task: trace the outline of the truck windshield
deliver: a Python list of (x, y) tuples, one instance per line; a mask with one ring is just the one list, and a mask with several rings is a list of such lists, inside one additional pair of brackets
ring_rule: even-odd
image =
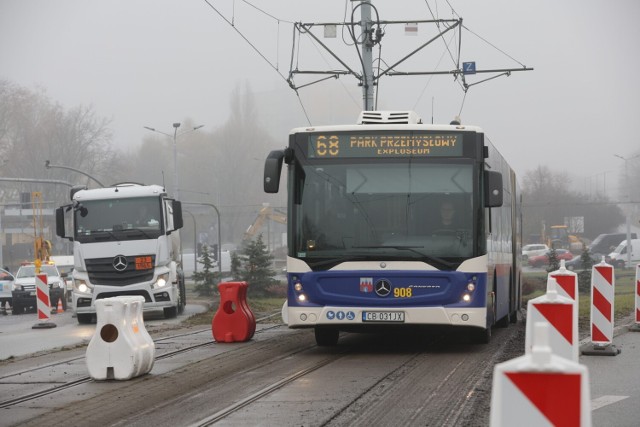
[(126, 240), (157, 239), (163, 232), (163, 223), (160, 206), (161, 200), (155, 197), (131, 198), (82, 201), (80, 206), (75, 213), (75, 239), (81, 242), (89, 242), (109, 240)]
[(472, 256), (474, 252), (474, 236), (477, 231), (473, 219), (473, 164), (460, 162), (455, 164), (433, 163), (391, 163), (311, 164), (294, 168), (296, 200), (293, 204), (294, 240), (293, 256), (301, 258), (310, 264), (331, 264), (331, 260), (390, 259), (421, 260), (443, 264), (445, 260), (454, 262)]

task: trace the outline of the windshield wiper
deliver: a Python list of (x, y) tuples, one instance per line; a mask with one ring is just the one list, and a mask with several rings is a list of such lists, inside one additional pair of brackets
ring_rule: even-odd
[(440, 264), (449, 268), (454, 268), (455, 264), (438, 257), (428, 255), (415, 249), (420, 248), (424, 248), (424, 246), (395, 245), (380, 245), (378, 246), (354, 246), (354, 248), (369, 249), (387, 249), (387, 248), (399, 250), (408, 250), (419, 255), (431, 263), (435, 263)]
[[(87, 237), (92, 237), (96, 240), (103, 240), (109, 237), (113, 238), (114, 240), (118, 240), (117, 236), (111, 231), (109, 230), (92, 230), (90, 234), (86, 234)], [(100, 234), (97, 233), (104, 233), (104, 235)]]
[(121, 230), (125, 232), (130, 231), (134, 231), (142, 234), (146, 237), (148, 238), (152, 238), (152, 236), (148, 233), (142, 229), (138, 228), (129, 228)]
[(352, 256), (348, 257), (336, 257), (317, 262), (313, 263), (307, 263), (312, 268), (326, 266), (324, 265), (336, 264), (336, 265), (344, 262), (355, 261), (360, 261), (369, 259), (368, 257), (362, 256)]

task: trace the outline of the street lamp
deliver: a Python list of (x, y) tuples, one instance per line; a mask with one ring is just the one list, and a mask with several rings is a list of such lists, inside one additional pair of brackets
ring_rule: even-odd
[(186, 210), (182, 211), (190, 215), (193, 221), (194, 233), (193, 245), (194, 261), (194, 272), (197, 273), (197, 242), (196, 238), (197, 234), (197, 227), (195, 218), (194, 214)]
[(627, 238), (626, 240), (627, 244), (626, 248), (627, 254), (627, 266), (631, 267), (631, 233), (630, 229), (631, 217), (631, 186), (628, 174), (628, 161), (640, 157), (640, 154), (627, 158), (617, 154), (612, 154), (616, 157), (623, 160), (625, 163), (625, 180), (627, 188), (627, 194), (629, 205), (627, 206), (626, 219), (626, 230)]
[(175, 199), (179, 201), (179, 184), (178, 180), (177, 157), (177, 137), (183, 135), (187, 133), (192, 132), (204, 127), (204, 125), (195, 126), (191, 129), (185, 131), (178, 134), (178, 129), (182, 124), (178, 122), (173, 124), (174, 131), (173, 135), (147, 126), (142, 127), (146, 129), (166, 136), (173, 139), (174, 174), (174, 185)]
[(65, 166), (56, 165), (52, 165), (49, 160), (45, 160), (45, 168), (49, 169), (53, 168), (57, 168), (69, 170), (82, 174), (88, 177), (97, 183), (102, 187), (105, 187), (101, 182), (94, 177), (89, 174), (85, 172), (71, 167)]

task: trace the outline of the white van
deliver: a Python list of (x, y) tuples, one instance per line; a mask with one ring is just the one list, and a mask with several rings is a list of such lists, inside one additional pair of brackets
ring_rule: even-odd
[(69, 301), (71, 301), (73, 288), (72, 285), (72, 280), (71, 273), (74, 268), (74, 259), (73, 255), (65, 255), (61, 256), (50, 256), (50, 261), (54, 262), (65, 281), (67, 290), (66, 294)]
[[(615, 267), (624, 267), (626, 264), (628, 258), (627, 253), (627, 240), (623, 240), (608, 256), (607, 261)], [(640, 262), (640, 239), (631, 239), (631, 262), (632, 266)]]

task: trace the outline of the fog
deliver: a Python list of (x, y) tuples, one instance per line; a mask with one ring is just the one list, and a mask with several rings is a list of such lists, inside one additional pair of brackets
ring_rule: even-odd
[[(65, 106), (90, 105), (102, 116), (112, 119), (113, 144), (123, 150), (136, 146), (152, 135), (144, 126), (172, 133), (172, 123), (189, 121), (210, 131), (222, 125), (229, 115), (230, 96), (235, 87), (247, 85), (255, 93), (259, 106), (258, 116), (245, 119), (262, 121), (272, 138), (284, 146), (289, 129), (298, 126), (355, 122), (362, 105), (362, 94), (354, 76), (341, 76), (294, 92), (286, 82), (292, 55), (292, 22), (340, 22), (350, 19), (352, 3), (347, 0), (246, 2), (242, 1), (94, 0), (3, 0), (0, 4), (0, 77), (29, 88), (43, 87), (50, 97)], [(452, 76), (383, 77), (378, 88), (378, 109), (416, 110), (425, 121), (447, 123), (459, 113), (464, 123), (480, 126), (520, 175), (542, 164), (571, 175), (578, 190), (588, 192), (596, 185), (617, 197), (625, 163), (613, 154), (627, 158), (637, 154), (640, 147), (633, 127), (640, 115), (640, 82), (633, 72), (640, 67), (640, 3), (636, 0), (455, 1), (373, 0), (381, 20), (432, 19), (428, 6), (439, 18), (452, 18), (451, 6), (470, 31), (462, 31), (461, 61), (475, 61), (479, 69), (533, 67), (534, 71), (515, 72), (471, 87), (466, 94)], [(384, 61), (388, 67), (434, 35), (434, 27), (421, 23), (417, 37), (406, 36), (402, 26), (388, 26), (381, 44)], [(404, 71), (450, 70), (455, 68), (442, 40), (437, 40), (417, 57), (396, 69)], [(297, 50), (296, 64), (301, 69), (333, 69), (338, 67), (328, 54), (305, 39)], [(322, 39), (354, 68), (360, 70), (355, 47), (345, 45), (339, 30), (337, 39)], [(479, 75), (466, 78), (471, 84), (489, 76)], [(263, 158), (267, 153), (251, 153), (251, 157)], [(456, 41), (450, 47), (455, 56)]]

